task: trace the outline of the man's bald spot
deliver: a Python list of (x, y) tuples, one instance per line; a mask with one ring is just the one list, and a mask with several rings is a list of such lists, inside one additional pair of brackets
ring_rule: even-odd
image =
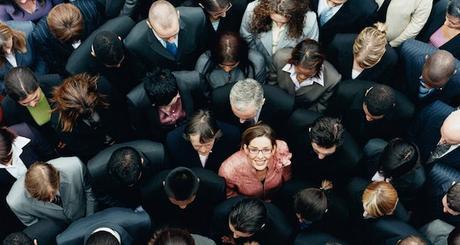
[[(429, 56), (425, 63), (425, 69), (427, 69), (427, 74), (430, 80), (436, 84), (441, 83), (446, 83), (449, 78), (454, 74), (456, 66), (456, 60), (453, 55), (449, 52), (444, 50), (439, 50)], [(443, 85), (445, 84), (440, 84)]]
[(443, 139), (448, 141), (449, 144), (460, 144), (460, 110), (457, 110), (453, 112), (445, 119), (441, 128), (441, 135)]
[(153, 3), (150, 8), (148, 17), (150, 24), (156, 27), (158, 27), (162, 29), (168, 29), (174, 26), (174, 20), (178, 21), (178, 14), (175, 8), (172, 4), (167, 1), (162, 0), (158, 0)]

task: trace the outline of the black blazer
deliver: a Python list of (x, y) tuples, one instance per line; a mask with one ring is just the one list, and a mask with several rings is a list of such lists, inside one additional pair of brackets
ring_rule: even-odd
[[(100, 152), (88, 161), (88, 169), (93, 181), (93, 190), (101, 210), (110, 207), (125, 207), (134, 209), (140, 205), (141, 205), (141, 200), (140, 189), (142, 185), (161, 170), (167, 168), (167, 162), (163, 145), (159, 143), (146, 140), (138, 140), (114, 145)], [(109, 175), (107, 165), (114, 151), (122, 147), (126, 147), (127, 146), (134, 148), (141, 156), (143, 160), (142, 173), (141, 178), (136, 186), (130, 188), (120, 183), (116, 183)]]
[(157, 67), (167, 68), (171, 70), (193, 70), (196, 62), (199, 56), (205, 49), (206, 42), (202, 39), (206, 38), (205, 27), (206, 18), (201, 8), (182, 7), (176, 8), (180, 13), (180, 26), (177, 54), (174, 58), (164, 46), (158, 41), (153, 32), (147, 25), (147, 20), (139, 22), (131, 31), (124, 41), (126, 48), (145, 65), (146, 70), (150, 70)]
[[(225, 17), (220, 18), (219, 24), (217, 30), (214, 29), (206, 11), (202, 8), (203, 12), (206, 17), (206, 24), (207, 35), (209, 35), (209, 39), (206, 41), (209, 41), (208, 45), (214, 45), (213, 41), (215, 40), (217, 33), (222, 32), (232, 32), (239, 33), (241, 23), (244, 12), (248, 3), (248, 0), (231, 0), (232, 7), (227, 11)], [(210, 46), (205, 46), (208, 47)]]
[[(329, 60), (339, 72), (342, 76), (342, 80), (351, 80), (354, 56), (353, 58), (353, 44), (358, 35), (359, 34), (337, 34), (327, 49), (327, 53)], [(385, 53), (379, 62), (373, 67), (364, 70), (355, 78), (358, 80), (365, 80), (387, 84), (391, 82), (395, 74), (394, 73), (398, 59), (398, 53), (387, 43)]]
[(36, 239), (38, 244), (48, 244), (52, 245), (56, 244), (56, 236), (63, 232), (67, 225), (65, 223), (61, 223), (53, 220), (41, 219), (36, 223), (24, 229), (23, 231), (27, 236), (33, 240)]
[(346, 245), (347, 244), (333, 236), (329, 234), (321, 232), (309, 232), (307, 233), (302, 233), (300, 234), (295, 238), (294, 245), (307, 245), (305, 244), (312, 245), (322, 245), (331, 243), (332, 244), (336, 244), (334, 243)]
[[(281, 131), (285, 122), (283, 119), (288, 118), (292, 111), (294, 106), (295, 97), (291, 96), (281, 89), (277, 87), (269, 85), (262, 85), (264, 93), (265, 102), (259, 116), (259, 120), (269, 125), (277, 132), (281, 133)], [(243, 127), (238, 118), (232, 113), (230, 102), (229, 95), (234, 83), (230, 83), (213, 90), (212, 95), (212, 109), (218, 119), (229, 123)]]
[[(168, 133), (166, 140), (166, 146), (172, 166), (182, 166), (190, 168), (195, 167), (200, 168), (202, 165), (198, 154), (189, 141), (185, 140), (184, 133), (185, 125), (184, 125)], [(222, 132), (222, 136), (215, 141), (212, 151), (209, 155), (204, 168), (217, 173), (223, 161), (225, 160), (239, 149), (240, 137), (240, 133), (239, 128), (222, 122), (218, 122), (218, 125)]]
[[(330, 42), (334, 37), (337, 33), (358, 33), (366, 26), (372, 23), (372, 18), (374, 14), (377, 10), (378, 6), (375, 1), (369, 0), (348, 0), (332, 18), (322, 26), (320, 26), (320, 43), (322, 43), (326, 48)], [(318, 4), (320, 0), (312, 0), (310, 2), (312, 10), (316, 12), (318, 17)], [(318, 25), (319, 23), (319, 17), (318, 19)]]
[(199, 187), (195, 200), (184, 209), (181, 209), (170, 202), (163, 186), (163, 182), (171, 170), (162, 171), (149, 181), (142, 187), (142, 206), (149, 214), (151, 218), (156, 223), (157, 227), (169, 226), (174, 227), (186, 228), (192, 233), (207, 234), (209, 230), (211, 223), (212, 212), (213, 208), (221, 202), (225, 200), (225, 183), (224, 179), (211, 171), (203, 168), (193, 168), (192, 170), (200, 180)]
[(413, 227), (409, 224), (390, 216), (386, 216), (375, 219), (368, 219), (364, 221), (364, 228), (363, 233), (370, 238), (370, 244), (376, 244), (374, 245), (382, 244), (386, 244), (387, 241), (392, 240), (396, 238), (404, 238), (411, 235), (422, 237), (424, 236), (420, 233)]

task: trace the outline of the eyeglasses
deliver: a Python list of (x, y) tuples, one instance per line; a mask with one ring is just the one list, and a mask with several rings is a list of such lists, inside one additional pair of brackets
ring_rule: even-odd
[(232, 5), (232, 3), (229, 3), (229, 4), (224, 10), (217, 12), (208, 11), (208, 12), (211, 16), (215, 18), (219, 17), (231, 9)]
[(264, 155), (270, 155), (272, 152), (272, 148), (267, 148), (259, 149), (251, 147), (248, 147), (248, 150), (251, 155), (257, 155), (261, 152)]

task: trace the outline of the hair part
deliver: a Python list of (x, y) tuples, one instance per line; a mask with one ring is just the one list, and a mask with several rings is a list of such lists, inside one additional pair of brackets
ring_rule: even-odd
[(314, 69), (316, 72), (315, 76), (319, 76), (325, 57), (324, 53), (320, 50), (320, 45), (317, 41), (310, 39), (305, 39), (296, 45), (292, 51), (291, 56), (287, 63), (307, 69)]
[(25, 187), (28, 193), (34, 198), (43, 201), (50, 201), (50, 193), (55, 193), (59, 190), (60, 186), (60, 174), (58, 170), (52, 165), (48, 163), (44, 162), (36, 162), (30, 166), (26, 173), (25, 178)]
[(262, 229), (265, 225), (267, 221), (267, 210), (264, 204), (260, 199), (254, 198), (245, 198), (236, 203), (233, 207), (229, 214), (229, 222), (237, 231), (254, 234)]
[(191, 116), (188, 122), (185, 127), (184, 132), (184, 138), (190, 142), (190, 136), (195, 135), (199, 135), (199, 142), (203, 144), (208, 142), (214, 139), (219, 139), (222, 135), (222, 131), (219, 127), (215, 118), (211, 114), (210, 110), (202, 110), (200, 109)]
[(31, 94), (41, 87), (39, 87), (39, 83), (31, 68), (18, 66), (13, 68), (5, 75), (4, 80), (7, 95), (12, 99), (17, 102), (25, 99)]
[(364, 191), (362, 196), (362, 200), (364, 209), (369, 217), (377, 218), (383, 216), (392, 214), (392, 213), (396, 207), (398, 200), (398, 195), (396, 189), (389, 183), (385, 181), (381, 181), (377, 182), (373, 182), (368, 185)]
[(386, 46), (388, 42), (386, 36), (386, 25), (382, 23), (378, 22), (372, 27), (367, 27), (362, 30), (359, 34), (355, 40), (353, 47), (353, 52), (354, 58), (357, 63), (361, 68), (366, 69), (370, 68), (376, 65), (382, 58), (386, 51)]

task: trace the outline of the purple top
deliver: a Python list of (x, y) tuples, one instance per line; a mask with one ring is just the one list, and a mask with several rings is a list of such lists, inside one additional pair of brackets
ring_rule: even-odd
[(441, 28), (440, 27), (437, 31), (432, 34), (428, 42), (437, 48), (438, 48), (443, 45), (447, 42), (449, 41), (443, 34), (441, 30)]
[(52, 8), (54, 6), (63, 2), (63, 0), (45, 0), (44, 4), (40, 6), (40, 0), (36, 0), (36, 10), (32, 13), (20, 9), (14, 14), (15, 10), (13, 5), (9, 5), (5, 4), (0, 5), (0, 21), (8, 21), (12, 20), (19, 21), (31, 21), (36, 22), (42, 18), (42, 17), (47, 15)]

